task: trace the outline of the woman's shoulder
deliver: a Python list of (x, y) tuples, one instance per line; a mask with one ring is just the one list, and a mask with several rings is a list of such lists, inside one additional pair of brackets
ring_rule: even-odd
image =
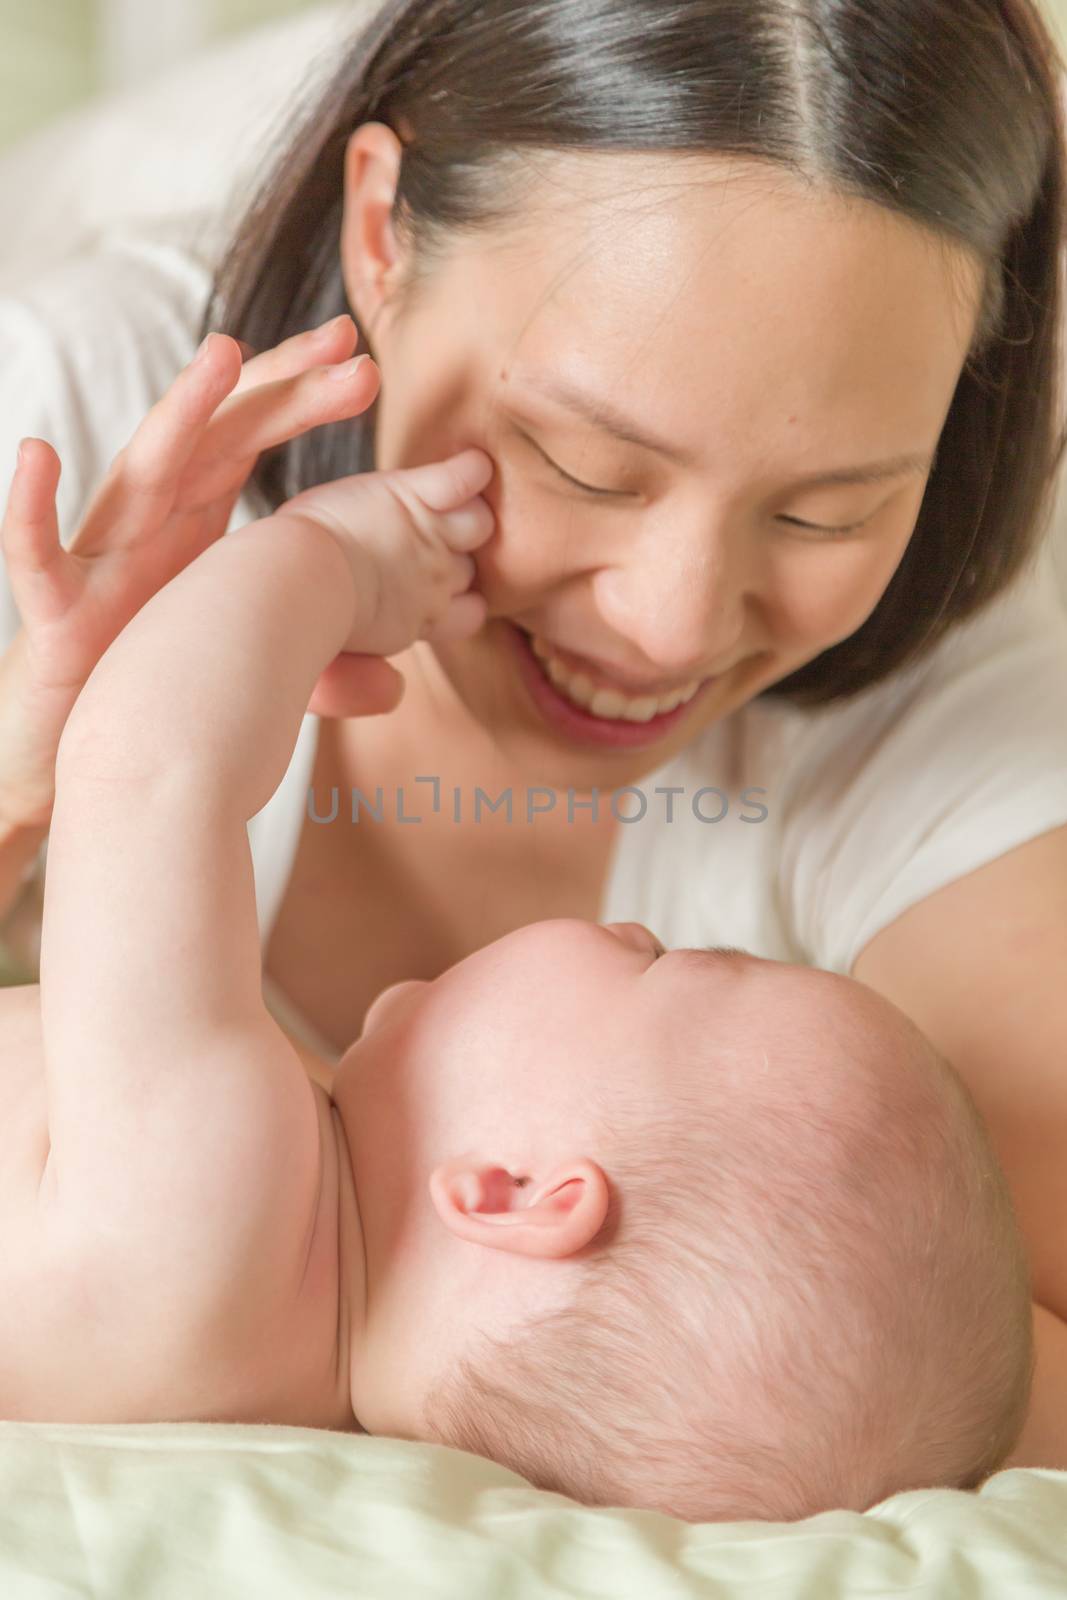
[(1006, 592), (943, 638), (924, 660), (845, 702), (805, 713), (794, 709), (769, 715), (769, 727), (781, 717), (783, 757), (776, 792), (780, 807), (779, 896), (797, 942), (819, 966), (846, 973), (865, 942), (902, 911), (935, 890), (1067, 820), (1067, 613), (1047, 551)]
[(1046, 725), (1067, 743), (1067, 597), (1062, 593), (1054, 556), (1059, 529), (1046, 542), (1031, 565), (1001, 595), (943, 637), (924, 658), (853, 697), (808, 709), (769, 697), (758, 698), (738, 712), (738, 742), (751, 750), (769, 742), (790, 763), (798, 781), (810, 785), (823, 772), (839, 768), (839, 757), (850, 751), (853, 769), (865, 753), (873, 758), (891, 740), (897, 748), (926, 752), (933, 764), (959, 753), (973, 754), (1010, 724)]
[(1050, 540), (1032, 564), (1007, 590), (945, 636), (920, 660), (856, 695), (821, 706), (802, 707), (770, 694), (752, 700), (705, 730), (660, 771), (663, 777), (687, 786), (716, 782), (736, 796), (754, 795), (772, 807), (781, 837), (812, 857), (820, 839), (830, 848), (851, 825), (907, 833), (909, 815), (920, 830), (928, 813), (951, 805), (951, 795), (1000, 773), (1032, 786), (1067, 781), (1067, 602), (1060, 591)]

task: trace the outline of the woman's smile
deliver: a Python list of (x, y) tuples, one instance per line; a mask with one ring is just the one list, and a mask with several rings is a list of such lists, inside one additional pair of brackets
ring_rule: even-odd
[(517, 625), (502, 618), (518, 666), (520, 680), (544, 721), (555, 731), (577, 743), (604, 748), (632, 750), (648, 748), (672, 731), (720, 678), (711, 678), (684, 685), (669, 696), (625, 696), (614, 690), (597, 689), (589, 674), (572, 674), (544, 643), (537, 641)]
[[(603, 708), (595, 702), (598, 695), (613, 695), (623, 702), (649, 702), (648, 714), (671, 710), (692, 697), (703, 682), (716, 674), (703, 672), (669, 683), (629, 682), (616, 669), (594, 658), (563, 646), (535, 630), (523, 628), (530, 641), (533, 652), (544, 665), (544, 670), (557, 686), (562, 688), (579, 704), (601, 716), (631, 715), (618, 709)], [(634, 721), (648, 720), (644, 712), (631, 716)], [(588, 689), (576, 688), (577, 680), (587, 680)]]

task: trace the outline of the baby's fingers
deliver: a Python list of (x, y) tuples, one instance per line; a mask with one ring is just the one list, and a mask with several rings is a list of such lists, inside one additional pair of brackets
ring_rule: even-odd
[(53, 447), (44, 440), (29, 438), (22, 441), (0, 532), (0, 542), (12, 592), (24, 624), (31, 626), (37, 621), (51, 619), (64, 605), (71, 567), (61, 546), (56, 506), (56, 495), (62, 464)]
[(443, 516), (441, 520), (442, 531), (447, 544), (453, 552), (468, 552), (482, 545), (496, 529), (495, 517), (489, 504), (482, 496), (477, 495), (466, 505)]
[(444, 460), (401, 469), (386, 475), (392, 478), (394, 490), (413, 492), (423, 504), (438, 513), (451, 513), (482, 492), (488, 485), (495, 469), (493, 459), (478, 447), (469, 447)]
[(477, 633), (485, 622), (488, 610), (487, 602), (484, 596), (474, 591), (468, 591), (452, 600), (445, 614), (423, 632), (422, 636), (428, 643), (441, 643), (467, 638)]

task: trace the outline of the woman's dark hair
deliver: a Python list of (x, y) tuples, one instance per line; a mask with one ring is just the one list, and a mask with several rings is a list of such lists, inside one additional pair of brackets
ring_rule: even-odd
[[(948, 246), (964, 247), (985, 269), (984, 302), (911, 541), (880, 602), (861, 628), (764, 692), (812, 707), (850, 696), (924, 657), (943, 634), (992, 600), (1034, 559), (1050, 522), (1064, 439), (1060, 390), (1065, 194), (1064, 64), (1033, 0), (386, 0), (354, 38), (338, 70), (285, 114), (283, 139), (220, 264), (201, 332), (217, 328), (262, 349), (347, 310), (340, 248), (346, 144), (364, 121), (383, 121), (405, 140), (393, 221), (414, 265), (402, 293), (415, 293), (451, 240), (515, 220), (528, 192), (524, 152), (672, 151), (773, 162), (818, 190), (870, 201), (915, 223)], [(375, 403), (356, 420), (322, 427), (262, 456), (250, 486), (268, 510), (307, 486), (375, 467)]]

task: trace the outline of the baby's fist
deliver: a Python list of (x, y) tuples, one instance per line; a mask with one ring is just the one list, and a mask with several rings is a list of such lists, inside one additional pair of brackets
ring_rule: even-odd
[(358, 474), (305, 490), (287, 503), (285, 510), (298, 510), (331, 530), (351, 563), (359, 597), (357, 619), (345, 651), (388, 656), (408, 648), (417, 638), (435, 642), (470, 636), (483, 625), (487, 602), (469, 587), (477, 571), (470, 552), (486, 542), (496, 527), (492, 510), (480, 493), (492, 479), (494, 464), (488, 454), (472, 446), (444, 460), (414, 467)]

